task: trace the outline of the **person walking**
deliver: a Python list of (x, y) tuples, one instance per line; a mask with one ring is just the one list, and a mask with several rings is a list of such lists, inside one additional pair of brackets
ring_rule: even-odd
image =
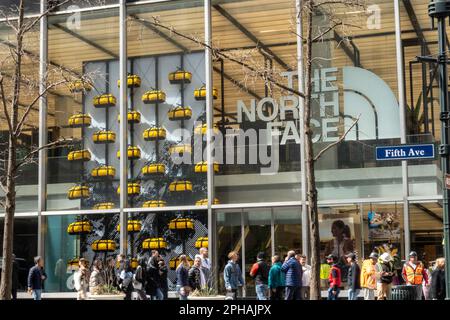
[(328, 296), (327, 300), (338, 300), (338, 297), (340, 292), (340, 288), (342, 283), (341, 270), (339, 267), (338, 262), (339, 258), (336, 256), (330, 254), (327, 258), (327, 263), (331, 266), (329, 276), (329, 280)]
[(188, 276), (188, 280), (190, 288), (194, 291), (195, 290), (201, 290), (202, 286), (201, 276), (201, 259), (200, 257), (196, 257), (192, 266), (189, 270)]
[(119, 278), (119, 283), (121, 291), (125, 293), (125, 300), (131, 300), (131, 297), (133, 289), (132, 281), (133, 277), (133, 271), (131, 265), (130, 260), (126, 259), (127, 260), (123, 260), (123, 267), (120, 273)]
[(255, 287), (258, 300), (268, 300), (268, 281), (269, 267), (265, 260), (265, 252), (259, 252), (257, 256), (257, 261), (253, 265), (250, 271), (250, 275), (255, 281)]
[(103, 269), (103, 265), (102, 260), (98, 259), (95, 259), (93, 263), (93, 269), (90, 276), (89, 281), (89, 292), (94, 295), (98, 293), (102, 286), (105, 285), (105, 279)]
[(160, 281), (159, 268), (158, 263), (160, 258), (159, 253), (156, 249), (151, 251), (151, 256), (148, 261), (146, 274), (147, 278), (146, 289), (147, 294), (151, 296), (151, 300), (162, 300), (162, 294), (160, 290), (158, 290)]
[(86, 300), (87, 298), (87, 293), (89, 288), (89, 284), (90, 276), (88, 266), (88, 261), (84, 258), (80, 258), (79, 261), (79, 266), (78, 270), (74, 273), (74, 286), (77, 292), (77, 300)]
[(182, 254), (179, 258), (180, 263), (179, 264), (176, 270), (176, 289), (179, 295), (179, 299), (182, 300), (187, 300), (187, 298), (190, 292), (189, 279), (189, 270), (190, 266), (186, 255)]
[(19, 265), (16, 259), (16, 255), (14, 254), (12, 254), (12, 286), (11, 288), (12, 300), (17, 300), (17, 292), (19, 284)]
[(360, 284), (362, 288), (363, 292), (364, 300), (375, 300), (375, 292), (377, 280), (376, 277), (376, 271), (375, 267), (378, 259), (378, 254), (374, 252), (369, 255), (369, 258), (363, 261), (361, 271), (360, 280)]
[(392, 287), (392, 283), (394, 274), (394, 269), (393, 265), (392, 258), (389, 253), (385, 252), (379, 257), (379, 261), (376, 265), (377, 283), (377, 300), (390, 300)]
[(133, 288), (137, 295), (137, 300), (148, 300), (147, 297), (145, 290), (145, 281), (146, 277), (145, 276), (146, 265), (145, 258), (141, 256), (138, 260), (138, 265), (133, 276)]
[(105, 282), (108, 286), (112, 286), (118, 289), (119, 289), (116, 266), (116, 262), (113, 256), (109, 256), (106, 260), (106, 265), (103, 271), (104, 278)]
[(286, 278), (285, 283), (286, 281), (285, 294), (285, 300), (301, 300), (302, 273), (302, 267), (299, 262), (295, 257), (295, 251), (291, 250), (288, 254), (281, 268), (282, 271), (286, 274)]
[(44, 261), (41, 256), (36, 256), (34, 259), (35, 264), (29, 271), (27, 283), (28, 288), (28, 292), (32, 295), (34, 300), (41, 300), (44, 281), (48, 278), (44, 270)]
[(422, 300), (423, 292), (423, 288), (422, 283), (428, 284), (428, 276), (426, 272), (425, 268), (422, 262), (417, 260), (417, 254), (415, 251), (411, 251), (409, 255), (409, 260), (404, 265), (402, 271), (402, 276), (404, 281), (406, 285), (410, 285), (416, 287), (416, 300)]
[(211, 287), (212, 283), (210, 282), (212, 281), (211, 276), (211, 263), (208, 256), (208, 249), (204, 247), (203, 247), (199, 249), (199, 254), (197, 254), (195, 258), (200, 257), (201, 261), (201, 268), (200, 268), (202, 273), (201, 276), (201, 284), (202, 288), (207, 287)]
[(323, 289), (327, 290), (328, 288), (328, 281), (331, 267), (328, 263), (326, 258), (323, 258), (321, 263), (320, 266), (320, 285), (321, 289)]
[(236, 251), (231, 251), (228, 255), (228, 262), (224, 269), (224, 275), (225, 288), (227, 292), (227, 297), (228, 297), (234, 300), (238, 298), (238, 288), (243, 286), (244, 282), (241, 269), (237, 263), (239, 257)]
[(430, 291), (431, 299), (434, 300), (445, 300), (446, 296), (445, 270), (445, 258), (438, 258), (436, 261), (436, 266), (432, 273), (431, 278), (431, 286)]
[(167, 282), (168, 269), (163, 259), (160, 256), (160, 261), (159, 259), (158, 264), (159, 270), (158, 268), (159, 276), (159, 286), (158, 286), (162, 293), (162, 300), (167, 300), (168, 298), (168, 280)]
[(270, 292), (270, 300), (283, 300), (283, 291), (285, 288), (285, 273), (281, 271), (282, 264), (281, 259), (279, 255), (274, 255), (272, 258), (272, 266), (269, 271), (268, 280), (268, 285)]
[(361, 289), (360, 280), (360, 274), (361, 274), (359, 265), (356, 261), (356, 256), (354, 253), (350, 253), (346, 255), (347, 264), (348, 263), (349, 265), (347, 282), (348, 286), (348, 300), (358, 300), (358, 297)]
[(299, 261), (302, 267), (302, 281), (301, 294), (302, 300), (310, 300), (310, 286), (311, 270), (311, 266), (307, 264), (307, 260), (306, 255), (300, 253), (299, 257)]

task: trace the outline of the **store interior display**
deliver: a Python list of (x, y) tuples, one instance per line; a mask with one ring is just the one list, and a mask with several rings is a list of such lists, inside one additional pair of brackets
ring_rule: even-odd
[[(205, 113), (206, 95), (203, 72), (204, 53), (186, 53), (184, 54), (130, 59), (127, 81), (128, 93), (128, 109), (127, 113), (128, 129), (127, 163), (128, 179), (127, 186), (128, 206), (132, 208), (164, 208), (169, 206), (192, 205), (202, 206), (207, 204), (206, 180), (207, 162), (179, 164), (172, 160), (174, 156), (193, 156), (193, 143), (195, 134), (205, 135), (207, 130)], [(106, 60), (85, 63), (85, 71), (98, 71), (103, 75), (88, 85), (82, 82), (73, 85), (73, 93), (83, 101), (81, 112), (68, 116), (68, 123), (70, 127), (81, 131), (81, 139), (69, 153), (71, 161), (79, 161), (81, 165), (79, 181), (69, 191), (68, 198), (78, 202), (80, 209), (108, 210), (118, 208), (120, 191), (118, 173), (120, 154), (118, 137), (120, 118), (117, 98), (119, 94), (118, 61)], [(130, 212), (127, 226), (129, 246), (129, 259), (148, 254), (149, 250), (159, 249), (169, 265), (177, 265), (179, 254), (186, 253), (192, 261), (197, 249), (196, 242), (207, 246), (207, 226), (205, 213), (194, 211), (171, 211), (159, 213)], [(68, 263), (81, 257), (102, 258), (118, 253), (120, 227), (117, 214), (89, 214), (89, 222), (84, 215), (78, 215), (75, 223), (90, 223), (89, 232), (77, 235), (75, 254)], [(175, 284), (175, 274), (170, 270), (169, 278)], [(219, 163), (213, 163), (214, 173), (219, 171)], [(214, 99), (219, 96), (214, 88)], [(187, 136), (179, 132), (191, 132)], [(220, 201), (214, 198), (214, 205)], [(178, 65), (176, 71), (170, 69)]]

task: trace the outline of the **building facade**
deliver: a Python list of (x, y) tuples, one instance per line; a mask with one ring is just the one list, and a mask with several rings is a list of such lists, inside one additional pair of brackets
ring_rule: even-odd
[[(51, 292), (72, 291), (72, 264), (78, 257), (103, 258), (120, 252), (120, 220), (128, 219), (126, 252), (131, 257), (146, 255), (150, 249), (160, 249), (167, 264), (176, 267), (178, 255), (186, 253), (193, 259), (199, 246), (209, 246), (219, 284), (228, 251), (238, 251), (246, 278), (245, 296), (256, 295), (248, 271), (258, 252), (285, 254), (290, 249), (308, 250), (303, 138), (299, 110), (303, 102), (292, 92), (303, 90), (301, 32), (303, 24), (297, 13), (302, 1), (230, 0), (217, 1), (189, 0), (112, 1), (92, 2), (75, 1), (54, 11), (25, 38), (24, 72), (27, 78), (38, 81), (44, 76), (48, 84), (70, 78), (70, 83), (55, 87), (28, 118), (21, 140), (21, 154), (43, 141), (74, 138), (72, 145), (45, 151), (18, 175), (15, 254), (29, 262), (38, 253), (45, 257), (48, 278), (46, 290)], [(349, 11), (315, 12), (314, 25), (318, 31), (330, 24), (330, 14), (352, 23), (328, 33), (313, 44), (313, 112), (312, 119), (315, 153), (335, 141), (360, 117), (358, 121), (341, 143), (327, 151), (315, 164), (319, 199), (322, 256), (333, 252), (341, 256), (350, 249), (365, 258), (372, 251), (390, 251), (402, 258), (413, 249), (429, 262), (442, 255), (442, 176), (439, 159), (404, 161), (376, 161), (375, 146), (440, 142), (439, 100), (435, 65), (417, 63), (416, 56), (437, 53), (437, 32), (433, 30), (427, 12), (428, 1), (368, 0), (367, 7)], [(10, 48), (14, 45), (12, 31), (3, 19), (0, 24), (2, 75), (11, 72)], [(122, 132), (120, 120), (121, 101), (126, 101), (127, 130)], [(36, 87), (29, 87), (21, 102), (26, 105), (38, 92)], [(125, 207), (118, 189), (121, 181), (128, 187)], [(124, 136), (128, 156), (122, 162), (118, 153)], [(39, 14), (40, 2), (27, 8), (30, 18)], [(127, 70), (127, 86), (120, 88), (120, 70)], [(350, 239), (351, 248), (344, 249), (336, 239)], [(214, 138), (214, 150), (206, 148), (205, 138)], [(1, 136), (4, 143), (7, 129), (3, 123)], [(173, 271), (168, 277), (171, 285), (176, 278)], [(121, 6), (126, 7), (126, 16), (120, 16)], [(274, 81), (264, 81), (264, 73)]]

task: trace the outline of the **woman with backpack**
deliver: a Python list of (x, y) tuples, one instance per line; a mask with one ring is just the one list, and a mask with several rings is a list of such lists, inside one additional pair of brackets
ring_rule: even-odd
[(142, 257), (138, 259), (138, 265), (136, 269), (135, 273), (133, 277), (133, 287), (137, 295), (137, 299), (140, 300), (148, 300), (147, 297), (145, 290), (145, 274), (146, 266), (145, 259), (146, 258)]

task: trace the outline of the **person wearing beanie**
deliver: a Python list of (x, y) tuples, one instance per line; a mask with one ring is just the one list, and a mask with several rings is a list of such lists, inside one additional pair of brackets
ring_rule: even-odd
[(329, 277), (329, 279), (328, 300), (338, 300), (339, 292), (340, 294), (340, 289), (342, 282), (341, 274), (341, 270), (337, 263), (339, 258), (336, 256), (330, 254), (327, 258), (327, 262), (331, 265)]
[(349, 267), (347, 279), (348, 289), (349, 287), (348, 296), (348, 300), (357, 300), (361, 289), (360, 280), (360, 268), (356, 261), (356, 256), (354, 253), (350, 253), (345, 256), (346, 260), (350, 267)]
[(360, 278), (360, 282), (363, 292), (364, 300), (375, 300), (375, 291), (377, 283), (376, 278), (376, 269), (375, 267), (377, 263), (378, 259), (378, 255), (376, 252), (372, 252), (369, 256), (369, 258), (363, 261), (362, 265)]
[(268, 287), (269, 267), (265, 260), (265, 252), (259, 252), (257, 256), (257, 261), (253, 265), (250, 271), (250, 275), (255, 281), (255, 285), (257, 297), (258, 300), (268, 300)]

